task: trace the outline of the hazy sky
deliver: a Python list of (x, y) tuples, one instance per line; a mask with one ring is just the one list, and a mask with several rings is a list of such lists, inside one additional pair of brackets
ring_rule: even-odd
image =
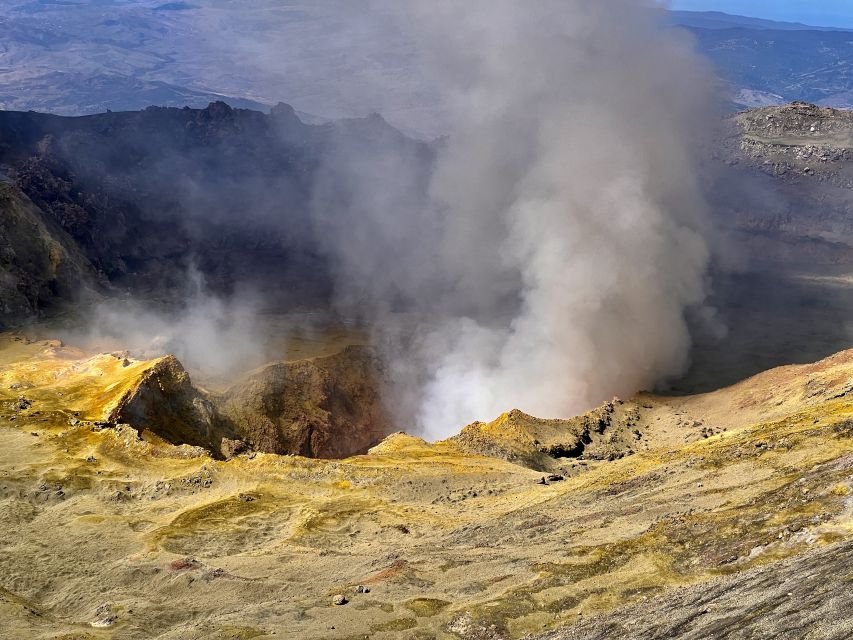
[(849, 0), (672, 0), (671, 4), (673, 9), (698, 10), (713, 10), (742, 15), (825, 26), (838, 26), (853, 29), (853, 1)]

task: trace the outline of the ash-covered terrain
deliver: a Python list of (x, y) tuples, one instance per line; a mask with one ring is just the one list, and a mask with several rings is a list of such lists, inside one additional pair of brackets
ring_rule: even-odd
[(288, 372), (271, 380), (266, 367), (220, 395), (196, 388), (173, 357), (142, 362), (124, 354), (94, 354), (31, 334), (6, 334), (2, 338), (0, 384), (0, 496), (3, 506), (1, 613), (5, 632), (15, 638), (491, 638), (628, 638), (742, 637), (841, 638), (849, 636), (849, 540), (851, 525), (851, 352), (843, 352), (817, 364), (776, 369), (712, 394), (678, 397), (643, 394), (629, 400), (614, 399), (586, 415), (567, 420), (542, 420), (514, 410), (489, 423), (473, 423), (448, 440), (432, 443), (401, 433), (390, 435), (363, 455), (330, 461), (349, 452), (328, 448), (327, 434), (358, 449), (356, 414), (372, 407), (359, 352), (350, 348), (335, 356), (273, 366)]

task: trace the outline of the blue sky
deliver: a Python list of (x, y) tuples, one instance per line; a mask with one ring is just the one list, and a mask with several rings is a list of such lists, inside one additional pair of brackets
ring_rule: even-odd
[(833, 26), (853, 28), (853, 0), (671, 0), (672, 9), (697, 10), (713, 10), (736, 14), (784, 21), (799, 22), (822, 26)]

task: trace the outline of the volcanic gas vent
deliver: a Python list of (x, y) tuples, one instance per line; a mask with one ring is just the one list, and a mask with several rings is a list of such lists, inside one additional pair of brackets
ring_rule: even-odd
[(371, 349), (364, 347), (349, 346), (338, 354), (301, 361), (273, 363), (255, 371), (215, 400), (219, 413), (252, 448), (266, 453), (293, 454), (321, 458), (340, 458), (365, 452), (390, 432), (390, 420), (380, 399), (380, 389), (384, 375), (382, 364)]

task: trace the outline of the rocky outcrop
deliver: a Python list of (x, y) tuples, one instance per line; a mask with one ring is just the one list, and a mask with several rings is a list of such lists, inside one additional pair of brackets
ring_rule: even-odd
[(365, 452), (390, 432), (390, 420), (379, 395), (385, 374), (380, 361), (369, 348), (352, 346), (337, 354), (303, 361), (273, 363), (256, 371), (215, 399), (218, 411), (234, 430), (256, 450), (271, 453), (300, 455), (319, 458), (339, 458)]
[(175, 445), (185, 444), (202, 447), (217, 455), (233, 454), (239, 447), (235, 446), (232, 433), (218, 417), (211, 401), (193, 386), (188, 373), (174, 356), (167, 356), (156, 361), (115, 404), (109, 413), (107, 421), (116, 424), (128, 424), (143, 432), (147, 431)]
[(741, 134), (740, 151), (744, 158), (765, 172), (786, 180), (809, 179), (842, 188), (853, 188), (853, 181), (843, 168), (845, 163), (853, 160), (853, 112), (827, 108), (800, 102), (795, 102), (788, 105), (758, 109), (739, 114), (735, 119)]
[(11, 183), (0, 178), (0, 328), (38, 315), (62, 302), (68, 303), (96, 290), (100, 284), (94, 269), (70, 237), (49, 220), (32, 202)]
[(779, 266), (799, 268), (820, 265), (850, 264), (853, 260), (853, 225), (850, 220), (853, 186), (849, 165), (853, 157), (853, 111), (825, 108), (801, 102), (761, 108), (738, 113), (727, 121), (719, 150), (721, 163), (707, 171), (713, 180), (709, 195), (718, 225), (733, 233), (741, 253), (761, 268), (768, 263)]
[(186, 445), (206, 450), (215, 457), (227, 459), (254, 452), (293, 454), (318, 458), (341, 458), (365, 452), (391, 432), (390, 421), (380, 397), (380, 388), (384, 383), (384, 370), (378, 358), (367, 347), (351, 347), (333, 355), (306, 360), (274, 363), (250, 373), (221, 395), (196, 387), (180, 361), (171, 355), (149, 360), (137, 360), (124, 351), (87, 357), (79, 350), (56, 341), (34, 341), (16, 336), (8, 351), (29, 353), (12, 367), (0, 368), (0, 412), (9, 411), (13, 421), (32, 415), (59, 415), (72, 426), (97, 430), (122, 426), (155, 445)]
[(613, 400), (581, 416), (569, 419), (543, 419), (534, 417), (516, 409), (504, 414), (491, 423), (476, 422), (469, 425), (449, 441), (465, 452), (502, 459), (540, 471), (568, 471), (574, 460), (615, 460), (634, 453), (637, 441), (643, 436), (636, 427), (639, 417), (639, 409), (635, 403)]

